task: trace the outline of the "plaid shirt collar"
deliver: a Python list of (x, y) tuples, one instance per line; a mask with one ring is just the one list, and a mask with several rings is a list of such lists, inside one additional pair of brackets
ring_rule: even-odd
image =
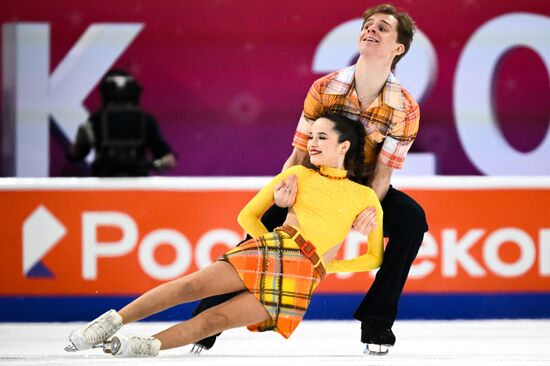
[[(379, 105), (386, 104), (395, 109), (404, 110), (404, 99), (401, 90), (403, 88), (391, 71), (382, 90), (378, 97)], [(328, 84), (325, 93), (327, 94), (340, 95), (353, 93), (355, 86), (354, 78), (355, 72), (355, 65), (352, 65), (338, 72), (336, 78)], [(344, 91), (341, 87), (342, 84), (347, 84), (349, 87)]]

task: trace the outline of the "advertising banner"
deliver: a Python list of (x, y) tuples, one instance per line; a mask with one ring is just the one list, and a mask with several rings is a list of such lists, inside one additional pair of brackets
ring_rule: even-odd
[[(22, 0), (0, 2), (0, 21), (2, 25), (2, 146), (1, 175), (22, 177), (75, 176), (90, 174), (85, 165), (71, 164), (65, 159), (65, 150), (75, 138), (77, 127), (101, 106), (97, 85), (111, 67), (127, 69), (143, 85), (142, 106), (158, 120), (166, 139), (180, 159), (180, 165), (166, 174), (180, 176), (250, 176), (275, 175), (291, 153), (291, 142), (309, 85), (322, 76), (352, 64), (357, 56), (357, 41), (364, 10), (379, 3), (372, 1), (297, 1), (287, 2), (244, 0), (221, 1), (169, 0), (160, 1), (124, 0), (113, 2), (59, 0), (46, 2)], [(404, 166), (403, 175), (550, 175), (550, 140), (548, 134), (550, 48), (550, 2), (537, 0), (492, 1), (488, 0), (464, 0), (448, 2), (433, 0), (396, 0), (392, 4), (414, 17), (418, 30), (409, 53), (397, 64), (395, 75), (420, 103), (420, 131)]]
[[(0, 292), (1, 296), (32, 295), (128, 295), (139, 294), (160, 283), (192, 272), (207, 265), (244, 238), (243, 230), (236, 223), (236, 216), (247, 201), (265, 179), (251, 180), (252, 184), (224, 186), (224, 179), (191, 179), (169, 180), (141, 186), (132, 183), (124, 189), (111, 182), (80, 183), (67, 185), (0, 189), (0, 221), (3, 227)], [(457, 185), (437, 181), (424, 188), (418, 185), (403, 189), (418, 201), (426, 211), (429, 225), (421, 250), (411, 270), (405, 293), (455, 294), (478, 293), (550, 293), (550, 185), (538, 180), (539, 187), (503, 184)], [(333, 274), (319, 287), (318, 293), (366, 293), (375, 273)], [(358, 233), (352, 232), (339, 250), (339, 258), (351, 258), (363, 253), (368, 245)]]

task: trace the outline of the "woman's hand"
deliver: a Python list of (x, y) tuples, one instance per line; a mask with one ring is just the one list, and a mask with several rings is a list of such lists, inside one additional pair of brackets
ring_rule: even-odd
[(284, 180), (278, 183), (274, 188), (274, 201), (277, 206), (282, 208), (287, 207), (292, 207), (295, 202), (297, 191), (297, 177), (294, 175), (290, 175)]

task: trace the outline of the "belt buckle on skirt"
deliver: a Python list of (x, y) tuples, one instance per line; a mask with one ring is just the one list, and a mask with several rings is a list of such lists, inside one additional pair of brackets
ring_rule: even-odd
[(301, 246), (300, 244), (300, 249), (305, 256), (309, 258), (311, 258), (312, 255), (316, 253), (316, 249), (314, 245), (309, 241), (305, 241)]

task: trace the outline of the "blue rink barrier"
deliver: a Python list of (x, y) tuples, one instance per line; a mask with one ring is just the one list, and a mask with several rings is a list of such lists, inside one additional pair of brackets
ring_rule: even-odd
[[(404, 294), (401, 299), (398, 320), (416, 320), (420, 319), (435, 320), (474, 319), (531, 319), (550, 318), (550, 293), (524, 293), (518, 294)], [(52, 296), (2, 296), (0, 300), (0, 322), (61, 322), (91, 320), (110, 308), (119, 309), (135, 298), (131, 296), (72, 296), (68, 297)], [(316, 320), (350, 320), (354, 311), (363, 298), (363, 294), (315, 294), (312, 300), (311, 305), (306, 314), (305, 319)], [(175, 321), (189, 318), (196, 303), (190, 303), (181, 305), (150, 317), (146, 320), (157, 321)]]

